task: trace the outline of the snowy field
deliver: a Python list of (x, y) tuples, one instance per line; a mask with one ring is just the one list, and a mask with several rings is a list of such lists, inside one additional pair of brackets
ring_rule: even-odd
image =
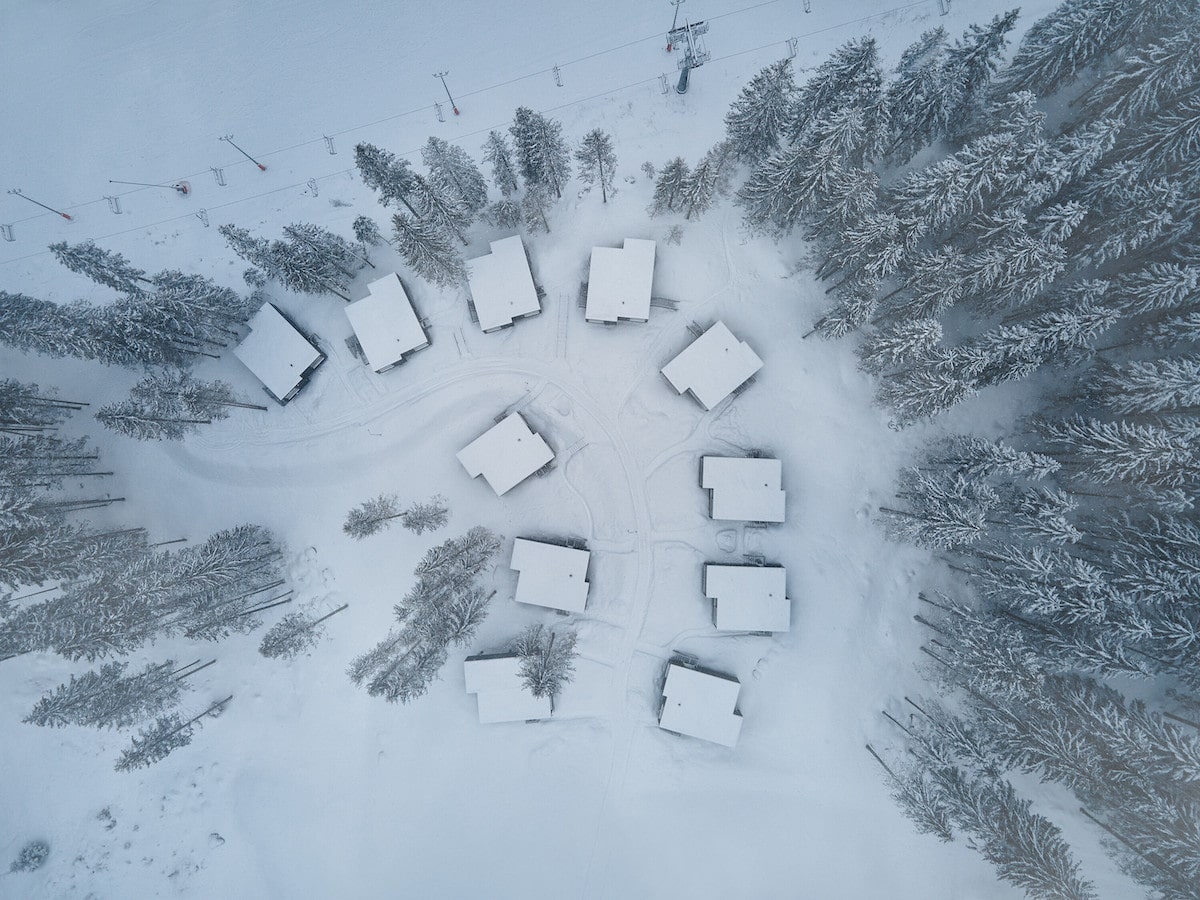
[[(180, 444), (136, 443), (104, 432), (81, 413), (71, 427), (96, 439), (113, 475), (103, 489), (127, 500), (104, 513), (113, 523), (146, 525), (153, 539), (196, 538), (243, 521), (269, 526), (285, 541), (297, 600), (323, 610), (349, 603), (316, 650), (288, 664), (261, 658), (255, 635), (204, 646), (160, 642), (132, 662), (215, 655), (190, 698), (194, 707), (233, 693), (234, 701), (187, 746), (148, 771), (118, 775), (111, 765), (127, 735), (19, 724), (38, 696), (83, 668), (43, 653), (6, 661), (0, 669), (0, 859), (34, 836), (48, 840), (53, 856), (38, 873), (0, 876), (0, 897), (628, 897), (1015, 898), (967, 847), (918, 836), (893, 804), (864, 743), (879, 739), (883, 698), (919, 691), (916, 589), (924, 585), (926, 554), (885, 540), (872, 518), (924, 430), (890, 431), (849, 344), (799, 340), (827, 303), (800, 241), (749, 239), (728, 201), (666, 243), (674, 218), (647, 218), (652, 183), (639, 168), (680, 154), (693, 161), (722, 134), (722, 115), (744, 82), (797, 38), (799, 77), (844, 39), (874, 33), (886, 65), (924, 28), (943, 23), (953, 35), (1006, 7), (958, 0), (943, 18), (937, 0), (893, 8), (882, 0), (742, 3), (688, 0), (680, 14), (709, 19), (712, 61), (694, 73), (687, 96), (661, 93), (659, 73), (676, 74), (662, 37), (673, 11), (667, 2), (551, 3), (540, 0), (411, 4), (282, 0), (155, 3), (7, 0), (0, 11), (0, 50), (10, 82), (0, 98), (2, 185), (70, 210), (72, 223), (0, 194), (0, 222), (13, 224), (14, 242), (0, 242), (0, 288), (58, 301), (106, 299), (103, 291), (53, 262), (47, 243), (93, 239), (147, 269), (178, 267), (241, 289), (241, 265), (215, 230), (227, 221), (273, 237), (287, 223), (308, 220), (347, 236), (354, 216), (388, 217), (353, 174), (353, 143), (365, 140), (410, 157), (434, 133), (472, 152), (523, 103), (560, 119), (572, 143), (595, 126), (611, 132), (621, 165), (609, 204), (576, 182), (551, 214), (551, 233), (525, 237), (545, 297), (542, 315), (486, 336), (469, 319), (464, 295), (408, 278), (417, 310), (431, 322), (432, 347), (386, 375), (373, 375), (346, 350), (350, 328), (338, 298), (269, 292), (331, 357), (289, 407), (239, 413)], [(527, 623), (568, 621), (512, 601), (511, 538), (522, 535), (580, 535), (593, 551), (589, 608), (568, 620), (580, 630), (580, 669), (551, 722), (481, 727), (456, 653), (427, 697), (400, 708), (369, 697), (344, 675), (348, 661), (380, 639), (423, 551), (479, 523), (508, 538), (491, 578), (498, 593), (472, 653), (500, 648)], [(677, 649), (740, 678), (743, 733), (735, 750), (670, 735), (654, 725), (662, 666)], [(787, 566), (793, 631), (772, 638), (715, 636), (699, 582), (702, 562), (740, 562), (747, 552)], [(655, 308), (647, 325), (589, 326), (575, 300), (592, 245), (616, 246), (626, 236), (658, 240), (654, 293), (681, 301), (678, 311)], [(709, 521), (696, 473), (701, 454), (739, 454), (754, 447), (782, 459), (788, 523), (764, 530)], [(722, 320), (766, 362), (750, 389), (709, 413), (673, 391), (657, 370), (692, 339), (686, 326)], [(453, 454), (515, 404), (559, 454), (557, 468), (500, 498), (463, 472)], [(384, 490), (415, 501), (440, 492), (452, 509), (449, 530), (416, 538), (398, 528), (356, 544), (340, 531), (348, 508)], [(51, 384), (94, 407), (122, 398), (137, 373), (4, 353), (0, 375)], [(228, 353), (196, 370), (257, 397), (254, 378)], [(108, 210), (109, 179), (160, 182), (189, 179), (193, 194), (120, 188), (121, 215)], [(442, 68), (463, 114), (434, 117)], [(217, 138), (228, 133), (268, 166), (262, 173)], [(506, 233), (476, 224), (468, 256)], [(399, 264), (379, 251), (358, 286)], [(1027, 3), (1014, 39), (1052, 4)]]

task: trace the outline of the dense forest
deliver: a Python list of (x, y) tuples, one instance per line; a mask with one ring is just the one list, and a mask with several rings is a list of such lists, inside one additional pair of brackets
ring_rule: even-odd
[[(1194, 504), (1200, 477), (1200, 63), (1195, 0), (1070, 0), (1029, 29), (1007, 66), (1003, 62), (1016, 10), (951, 39), (941, 27), (925, 32), (885, 75), (872, 37), (850, 41), (799, 84), (787, 59), (766, 68), (745, 87), (726, 119), (732, 151), (752, 169), (736, 195), (749, 228), (787, 240), (807, 238), (834, 304), (807, 335), (855, 339), (861, 368), (877, 377), (877, 398), (900, 428), (922, 423), (932, 438), (879, 516), (895, 538), (929, 548), (957, 588), (921, 594), (917, 617), (928, 637), (920, 651), (931, 697), (898, 697), (884, 714), (890, 749), (871, 747), (904, 810), (921, 830), (944, 840), (965, 837), (1010, 883), (1041, 899), (1097, 896), (1061, 830), (1018, 792), (1011, 776), (1018, 772), (1064, 786), (1123, 868), (1155, 897), (1200, 898), (1200, 524)], [(958, 404), (987, 403), (988, 388), (1019, 381), (1024, 413), (1001, 434), (950, 434), (937, 417)]]

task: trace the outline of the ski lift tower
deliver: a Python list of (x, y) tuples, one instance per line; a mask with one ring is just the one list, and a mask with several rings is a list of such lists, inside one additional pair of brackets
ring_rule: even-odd
[(708, 32), (709, 25), (704, 21), (693, 24), (685, 21), (685, 25), (671, 30), (667, 35), (669, 44), (682, 47), (684, 52), (677, 65), (681, 72), (676, 88), (677, 93), (682, 94), (687, 91), (691, 69), (698, 67), (710, 59), (711, 54), (698, 38)]

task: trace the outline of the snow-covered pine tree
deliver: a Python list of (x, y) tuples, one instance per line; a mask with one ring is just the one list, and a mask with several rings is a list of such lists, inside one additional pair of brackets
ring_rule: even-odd
[(1108, 408), (1118, 415), (1167, 413), (1179, 411), (1191, 414), (1200, 412), (1200, 356), (1138, 360), (1122, 364), (1103, 366), (1091, 376), (1088, 385), (1088, 392), (1093, 401)]
[[(181, 440), (200, 425), (213, 423), (214, 417), (202, 417), (186, 412), (181, 402), (172, 402), (172, 398), (164, 397), (151, 398), (131, 396), (125, 400), (103, 406), (97, 412), (95, 417), (104, 427), (137, 440)], [(222, 410), (215, 418), (224, 418), (229, 414)]]
[(178, 404), (186, 414), (218, 419), (227, 417), (227, 408), (244, 408), (265, 411), (267, 407), (242, 401), (237, 398), (230, 385), (222, 381), (197, 379), (185, 370), (169, 368), (149, 373), (130, 390), (131, 397), (147, 403), (156, 402), (165, 399), (169, 405)]
[(513, 124), (510, 129), (521, 174), (527, 187), (540, 184), (554, 191), (556, 198), (561, 198), (563, 189), (570, 176), (570, 154), (561, 133), (562, 127), (560, 123), (522, 106), (515, 111)]
[(419, 215), (411, 204), (409, 198), (416, 175), (408, 161), (397, 157), (391, 152), (366, 143), (361, 143), (355, 146), (355, 163), (364, 184), (379, 194), (381, 204), (387, 207), (399, 201), (414, 216)]
[(321, 616), (305, 611), (290, 613), (284, 616), (273, 626), (265, 632), (259, 647), (260, 654), (268, 658), (291, 659), (311, 649), (317, 645), (324, 633), (321, 623), (349, 607), (344, 604)]
[(366, 216), (357, 216), (352, 225), (352, 229), (357, 241), (365, 247), (370, 246), (377, 246), (386, 242), (385, 238), (374, 220)]
[(232, 224), (225, 224), (218, 227), (218, 232), (225, 239), (231, 250), (240, 258), (251, 265), (265, 270), (271, 266), (268, 240), (253, 236), (248, 229), (238, 227)]
[(789, 127), (796, 90), (790, 57), (767, 66), (755, 75), (739, 94), (725, 117), (726, 134), (732, 151), (739, 160), (753, 165), (778, 151)]
[(492, 130), (483, 146), (484, 158), (490, 165), (493, 183), (504, 198), (508, 198), (520, 189), (509, 143), (502, 132)]
[(1122, 62), (1102, 77), (1100, 81), (1079, 98), (1092, 115), (1128, 121), (1137, 121), (1165, 106), (1175, 97), (1192, 87), (1200, 72), (1200, 61), (1194, 51), (1197, 42), (1200, 38), (1194, 23), (1179, 22), (1180, 29), (1166, 35), (1160, 40), (1144, 46), (1130, 48)]
[(1134, 316), (1159, 313), (1184, 307), (1200, 299), (1200, 266), (1155, 262), (1141, 269), (1137, 269), (1120, 275), (1114, 279), (1109, 300), (1126, 316)]
[(796, 92), (790, 113), (789, 138), (793, 141), (801, 140), (810, 127), (820, 120), (845, 107), (856, 107), (864, 111), (882, 109), (882, 73), (879, 66), (877, 44), (872, 36), (846, 42), (838, 47), (830, 56)]
[(430, 170), (429, 181), (436, 190), (455, 199), (472, 215), (477, 215), (487, 205), (487, 185), (476, 164), (465, 150), (440, 138), (431, 136), (421, 150), (423, 163)]
[(19, 351), (36, 353), (59, 358), (69, 356), (84, 359), (102, 359), (102, 351), (98, 343), (94, 309), (82, 301), (64, 305), (19, 294), (0, 291), (0, 341)]
[(722, 180), (728, 178), (722, 171), (723, 166), (720, 158), (713, 155), (711, 149), (698, 163), (679, 188), (678, 205), (687, 220), (697, 219), (710, 208), (721, 190)]
[(126, 674), (127, 663), (107, 663), (78, 677), (72, 675), (69, 682), (60, 685), (42, 697), (23, 721), (40, 726), (63, 727), (69, 724), (99, 728), (125, 728), (177, 706), (187, 685), (182, 674), (192, 666), (177, 669), (174, 659), (159, 664), (151, 663), (133, 674)]
[(423, 695), (446, 661), (448, 647), (452, 644), (462, 646), (470, 641), (486, 613), (490, 595), (485, 595), (477, 580), (501, 545), (499, 539), (486, 529), (477, 526), (461, 537), (448, 540), (427, 552), (416, 570), (417, 582), (394, 609), (400, 627), (394, 629), (376, 646), (352, 661), (347, 673), (355, 684), (365, 685), (370, 696), (384, 696), (387, 701), (407, 703)]
[(524, 221), (524, 214), (520, 203), (507, 196), (500, 200), (488, 205), (482, 214), (482, 218), (493, 226), (506, 230), (518, 228)]
[(879, 373), (906, 363), (920, 362), (928, 356), (933, 349), (941, 344), (944, 332), (938, 319), (924, 318), (904, 321), (876, 332), (862, 343), (857, 351), (861, 368), (868, 372)]
[(1187, 13), (1196, 9), (1189, 0), (1145, 0), (1141, 3), (1131, 4), (1115, 0), (1067, 0), (1033, 24), (1026, 33), (1010, 65), (995, 86), (995, 94), (1001, 95), (1020, 90), (1030, 90), (1041, 96), (1048, 96), (1077, 77), (1080, 72), (1096, 64), (1105, 56), (1125, 47), (1145, 34), (1153, 34), (1165, 24), (1192, 21)]
[(1017, 476), (1038, 482), (1062, 468), (1054, 459), (1044, 454), (1017, 449), (1002, 441), (985, 439), (971, 435), (954, 435), (933, 446), (926, 458), (926, 464), (951, 467), (970, 477), (986, 477), (1000, 475)]
[(284, 227), (283, 231), (288, 240), (299, 247), (306, 247), (339, 272), (344, 278), (351, 279), (362, 269), (364, 264), (373, 266), (365, 255), (357, 251), (353, 245), (338, 235), (310, 223), (294, 223)]
[(884, 378), (877, 389), (876, 399), (881, 405), (892, 408), (894, 423), (899, 427), (905, 427), (943, 412), (975, 393), (974, 379), (962, 377), (954, 351), (938, 349), (928, 359)]
[(837, 339), (847, 335), (870, 321), (878, 306), (877, 295), (879, 284), (877, 279), (851, 279), (836, 288), (838, 303), (818, 320), (808, 334), (816, 333), (826, 339)]
[(1077, 415), (1060, 420), (1043, 420), (1039, 429), (1052, 446), (1048, 450), (1070, 473), (1084, 476), (1100, 483), (1126, 481), (1136, 485), (1175, 488), (1200, 486), (1200, 451), (1188, 431), (1161, 424), (1138, 424), (1126, 421), (1108, 422)]
[[(138, 528), (109, 531), (95, 531), (87, 527), (65, 521), (62, 514), (55, 508), (45, 508), (32, 520), (16, 524), (8, 517), (0, 515), (0, 583), (15, 589), (24, 585), (40, 586), (49, 581), (80, 578), (101, 566), (111, 565), (114, 558), (144, 551), (145, 543), (144, 531)], [(0, 506), (4, 506), (7, 496), (0, 496)]]
[(134, 267), (121, 253), (105, 250), (89, 240), (72, 246), (64, 242), (52, 243), (49, 248), (59, 262), (70, 270), (87, 276), (97, 283), (125, 294), (136, 295), (145, 291), (143, 286), (151, 283), (144, 270)]
[(475, 216), (469, 208), (455, 197), (436, 188), (429, 181), (418, 175), (414, 177), (411, 198), (414, 206), (418, 209), (421, 219), (438, 230), (456, 238), (465, 246), (468, 242), (465, 233)]
[(440, 287), (450, 287), (466, 280), (465, 263), (442, 231), (430, 223), (403, 213), (398, 213), (392, 218), (397, 251), (409, 266), (420, 276)]
[(176, 318), (180, 332), (195, 339), (218, 343), (226, 342), (237, 333), (236, 329), (247, 322), (261, 305), (251, 296), (244, 296), (205, 277), (173, 270), (164, 270), (153, 275), (154, 294), (146, 301), (163, 316)]
[(982, 856), (995, 867), (997, 876), (1019, 888), (1036, 900), (1096, 900), (1093, 884), (1082, 877), (1079, 865), (1057, 826), (1044, 817), (1032, 812), (1030, 801), (1020, 798), (1010, 783), (1002, 778), (966, 771), (959, 766), (939, 735), (928, 735), (911, 743), (924, 764), (950, 820), (956, 828), (970, 835)]
[(527, 186), (521, 201), (520, 206), (526, 228), (532, 233), (542, 231), (546, 233), (550, 232), (548, 214), (553, 204), (548, 188), (540, 184), (532, 184)]
[(436, 531), (445, 526), (449, 517), (449, 510), (445, 498), (439, 495), (435, 495), (425, 502), (414, 502), (401, 513), (401, 523), (404, 528), (419, 535), (429, 531)]
[(681, 157), (676, 157), (665, 165), (659, 172), (655, 184), (654, 198), (650, 209), (651, 215), (659, 215), (676, 209), (683, 188), (690, 176), (690, 170), (685, 160)]
[(399, 498), (394, 494), (385, 493), (365, 501), (350, 510), (343, 525), (343, 532), (357, 541), (386, 529), (394, 519), (399, 518), (403, 513), (399, 505)]
[(1188, 93), (1142, 121), (1136, 131), (1126, 131), (1119, 150), (1124, 157), (1143, 169), (1144, 173), (1168, 176), (1194, 176), (1195, 166), (1200, 159), (1200, 98), (1193, 93)]
[(947, 94), (946, 115), (947, 134), (953, 138), (960, 138), (968, 132), (974, 120), (983, 110), (986, 94), (999, 65), (1000, 56), (1008, 42), (1007, 35), (1012, 29), (1019, 15), (1019, 9), (1014, 9), (1002, 15), (996, 15), (988, 26), (970, 25), (960, 40), (946, 52), (941, 89)]
[(579, 167), (579, 178), (587, 184), (599, 183), (602, 190), (602, 202), (606, 203), (608, 194), (612, 192), (616, 165), (616, 155), (613, 149), (611, 136), (601, 129), (593, 129), (584, 136), (576, 150), (575, 157)]
[(176, 713), (161, 716), (148, 728), (142, 730), (122, 753), (115, 766), (117, 771), (131, 771), (135, 769), (148, 767), (160, 761), (177, 749), (190, 744), (197, 726), (203, 717), (219, 714), (233, 697), (229, 696), (211, 705), (201, 713), (185, 721)]
[(23, 383), (15, 379), (0, 379), (0, 433), (27, 435), (41, 433), (55, 428), (85, 404), (58, 398), (56, 389), (50, 387), (43, 389), (36, 383)]
[(9, 872), (20, 872), (35, 871), (43, 866), (50, 853), (50, 847), (45, 841), (39, 840), (28, 841), (22, 848), (14, 861), (10, 864)]
[(893, 163), (902, 164), (945, 133), (949, 116), (948, 108), (951, 101), (944, 88), (943, 80), (947, 43), (946, 30), (940, 26), (926, 31), (902, 53), (895, 77), (886, 88), (886, 101), (890, 113), (891, 133), (886, 155)]
[(536, 624), (528, 626), (512, 644), (511, 649), (520, 659), (520, 674), (524, 687), (536, 697), (548, 697), (552, 699), (561, 693), (562, 687), (573, 680), (577, 636), (575, 632), (567, 630), (560, 633)]
[(880, 507), (893, 533), (900, 538), (926, 547), (944, 548), (968, 545), (980, 540), (986, 530), (989, 512), (1001, 502), (995, 491), (988, 484), (957, 474), (946, 477), (932, 477), (919, 469), (912, 469), (907, 474), (902, 488), (896, 495), (909, 501), (910, 509)]
[(0, 488), (61, 488), (63, 479), (105, 475), (112, 473), (96, 471), (98, 453), (88, 446), (86, 437), (68, 441), (47, 432), (33, 432), (11, 436), (0, 436)]

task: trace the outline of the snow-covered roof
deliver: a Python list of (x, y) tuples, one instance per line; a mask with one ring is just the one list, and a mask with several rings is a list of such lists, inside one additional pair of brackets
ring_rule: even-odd
[(735, 337), (723, 323), (718, 321), (660, 370), (680, 394), (689, 391), (705, 409), (711, 409), (745, 382), (762, 367), (763, 362), (747, 344)]
[(532, 432), (519, 412), (513, 412), (457, 453), (457, 457), (471, 477), (483, 476), (498, 495), (502, 495), (554, 458), (553, 452), (540, 435)]
[(781, 462), (776, 459), (704, 456), (701, 460), (701, 488), (711, 490), (710, 514), (713, 519), (770, 522), (784, 522), (786, 493), (781, 488)]
[(481, 658), (467, 658), (464, 663), (466, 691), (477, 695), (480, 723), (489, 723), (517, 721), (550, 717), (552, 713), (550, 697), (535, 698), (523, 684), (520, 675), (520, 659), (515, 653)]
[(623, 248), (597, 247), (593, 249), (590, 264), (585, 312), (585, 319), (594, 322), (616, 322), (620, 319), (646, 321), (649, 316), (656, 243), (652, 240), (625, 238)]
[(405, 355), (428, 345), (428, 338), (397, 275), (393, 272), (368, 284), (368, 296), (344, 307), (346, 314), (371, 368), (378, 373), (403, 361)]
[(271, 303), (265, 303), (248, 322), (250, 332), (234, 349), (234, 354), (263, 384), (276, 399), (285, 402), (295, 393), (309, 371), (323, 361), (324, 357)]
[(740, 685), (737, 680), (695, 670), (672, 662), (669, 666), (666, 680), (663, 690), (664, 702), (659, 719), (660, 728), (733, 747), (737, 742), (742, 724), (742, 716), (735, 712)]
[(520, 572), (514, 599), (518, 602), (573, 612), (583, 612), (587, 601), (588, 585), (586, 577), (590, 554), (587, 550), (570, 548), (523, 538), (516, 538), (509, 567)]
[(781, 632), (788, 631), (790, 626), (790, 601), (786, 596), (786, 568), (776, 566), (729, 565), (706, 564), (704, 568), (705, 595), (715, 601), (715, 627), (721, 631), (758, 631)]
[(486, 332), (512, 324), (514, 319), (539, 313), (541, 309), (521, 236), (515, 235), (490, 243), (491, 253), (467, 261), (469, 287), (481, 329)]

